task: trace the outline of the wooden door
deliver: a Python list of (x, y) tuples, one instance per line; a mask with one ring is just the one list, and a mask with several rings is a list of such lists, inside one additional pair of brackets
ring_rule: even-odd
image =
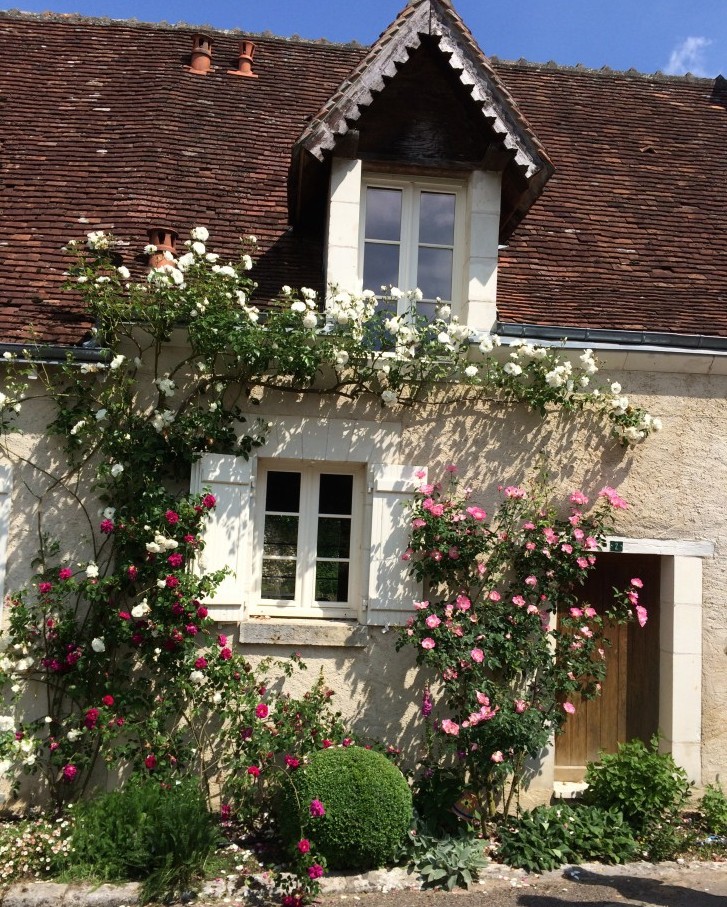
[(622, 626), (610, 624), (606, 627), (606, 636), (610, 644), (606, 650), (607, 674), (600, 697), (584, 703), (575, 698), (576, 713), (568, 718), (563, 733), (556, 738), (555, 761), (555, 781), (583, 781), (586, 762), (596, 760), (600, 752), (615, 753), (618, 743), (637, 738), (647, 741), (658, 730), (660, 557), (656, 555), (599, 554), (597, 564), (582, 591), (581, 601), (592, 605), (598, 612), (603, 612), (611, 600), (613, 587), (625, 588), (633, 577), (642, 578), (644, 586), (639, 599), (648, 611), (647, 625), (642, 629), (636, 621)]

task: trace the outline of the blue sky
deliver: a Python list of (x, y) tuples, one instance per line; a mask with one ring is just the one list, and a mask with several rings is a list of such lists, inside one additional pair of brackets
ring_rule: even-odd
[[(539, 63), (553, 60), (562, 65), (584, 64), (593, 68), (636, 69), (647, 73), (660, 70), (677, 75), (688, 71), (701, 76), (727, 75), (727, 0), (518, 0), (454, 0), (457, 9), (486, 53), (506, 59), (525, 58)], [(203, 3), (182, 0), (172, 3), (156, 0), (19, 0), (19, 8), (35, 12), (47, 10), (153, 21), (171, 21), (256, 32), (269, 30), (278, 35), (371, 43), (404, 5), (404, 0), (365, 0), (354, 3), (337, 0), (207, 0)]]

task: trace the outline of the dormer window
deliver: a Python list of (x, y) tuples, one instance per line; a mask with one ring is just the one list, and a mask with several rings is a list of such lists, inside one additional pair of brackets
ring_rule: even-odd
[(475, 170), (465, 176), (446, 178), (421, 178), (366, 172), (360, 159), (332, 158), (326, 257), (326, 279), (330, 285), (357, 293), (368, 288), (381, 295), (381, 287), (397, 286), (402, 290), (420, 289), (424, 295), (418, 311), (429, 319), (434, 313), (436, 297), (451, 304), (452, 313), (475, 329), (491, 330), (496, 318), (497, 253), (500, 215), (501, 173)]
[(428, 318), (434, 318), (437, 299), (453, 306), (455, 311), (461, 311), (463, 299), (462, 283), (466, 238), (465, 223), (466, 195), (463, 186), (436, 180), (424, 181), (372, 178), (365, 178), (362, 186), (360, 266), (363, 287), (380, 294), (383, 287), (396, 286), (403, 290), (420, 289), (424, 299), (417, 305), (418, 313)]

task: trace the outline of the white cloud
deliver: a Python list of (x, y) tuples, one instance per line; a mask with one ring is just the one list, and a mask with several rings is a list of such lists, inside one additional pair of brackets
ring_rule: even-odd
[(715, 74), (708, 71), (705, 52), (707, 47), (713, 43), (710, 39), (700, 36), (689, 36), (672, 50), (669, 61), (665, 69), (666, 74), (679, 75), (688, 72), (700, 77), (710, 77)]

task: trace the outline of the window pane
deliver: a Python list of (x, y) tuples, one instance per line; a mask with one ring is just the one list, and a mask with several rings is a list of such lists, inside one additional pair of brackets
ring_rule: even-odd
[(343, 514), (350, 515), (352, 511), (353, 476), (338, 474), (321, 474), (320, 479), (318, 512), (322, 514)]
[(427, 192), (422, 192), (420, 198), (419, 237), (419, 243), (454, 246), (455, 207), (456, 195), (450, 194)]
[(394, 245), (366, 242), (364, 252), (363, 289), (369, 289), (378, 295), (381, 291), (381, 287), (397, 286), (399, 282), (399, 245)]
[(350, 558), (350, 540), (351, 520), (347, 518), (326, 518), (320, 517), (318, 523), (317, 552), (318, 557), (335, 558)]
[(275, 515), (267, 514), (265, 518), (264, 535), (264, 545), (263, 552), (265, 557), (275, 556), (280, 557), (297, 557), (298, 525), (298, 516)]
[(425, 299), (434, 299), (438, 297), (444, 300), (451, 300), (452, 284), (453, 252), (449, 249), (441, 249), (425, 247), (419, 247), (418, 254), (417, 284)]
[(436, 311), (437, 305), (433, 302), (418, 302), (416, 306), (417, 314), (426, 319), (427, 322), (433, 322), (436, 316)]
[(348, 595), (349, 563), (318, 561), (316, 575), (315, 601), (340, 602), (348, 602)]
[(398, 189), (378, 188), (368, 187), (366, 193), (365, 239), (372, 239), (400, 241), (401, 231), (402, 191)]
[(296, 578), (296, 560), (271, 560), (263, 559), (261, 593), (263, 598), (272, 599), (293, 600), (295, 596)]
[(267, 479), (265, 510), (269, 512), (298, 513), (299, 509), (301, 476), (300, 472), (286, 472), (268, 471)]

